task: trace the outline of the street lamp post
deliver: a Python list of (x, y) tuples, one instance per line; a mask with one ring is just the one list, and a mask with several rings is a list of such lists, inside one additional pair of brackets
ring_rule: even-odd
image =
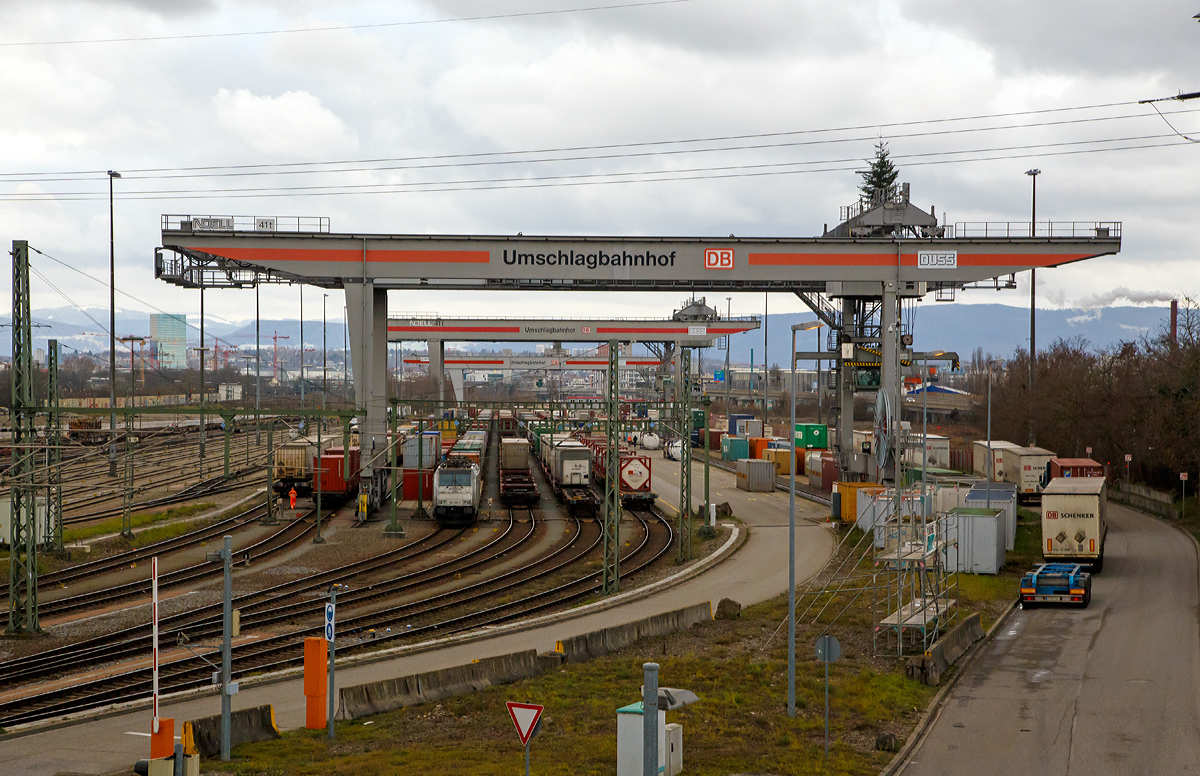
[[(1028, 443), (1031, 447), (1036, 445), (1035, 418), (1035, 399), (1034, 394), (1036, 375), (1036, 343), (1035, 336), (1036, 314), (1035, 302), (1036, 294), (1036, 270), (1031, 268), (1030, 295), (1030, 346), (1029, 353), (1030, 357), (1029, 376), (1029, 420)], [(1031, 238), (1036, 236), (1036, 184), (1037, 176), (1041, 173), (1040, 169), (1029, 169), (1025, 174), (1031, 177), (1032, 187), (1032, 196), (1030, 234)]]
[(322, 410), (326, 410), (327, 398), (327, 328), (326, 305), (328, 294), (323, 294), (322, 307)]
[(110, 363), (109, 375), (110, 379), (110, 420), (109, 473), (110, 477), (116, 477), (115, 383), (116, 367), (115, 348), (116, 344), (115, 329), (115, 249), (114, 226), (113, 191), (113, 181), (122, 177), (120, 173), (112, 170), (107, 171), (110, 184), (109, 200), (110, 208)]
[(795, 717), (796, 695), (795, 687), (796, 679), (796, 652), (795, 648), (796, 630), (795, 614), (796, 602), (795, 553), (795, 476), (798, 451), (796, 441), (796, 394), (795, 389), (796, 367), (796, 332), (820, 327), (819, 320), (791, 325), (792, 335), (790, 357), (791, 364), (790, 411), (791, 456), (789, 476), (789, 598), (788, 621), (788, 716)]
[[(731, 413), (731, 406), (730, 402), (731, 398), (730, 387), (731, 383), (730, 366), (731, 335), (727, 333), (726, 338), (725, 375), (726, 401), (725, 405), (727, 420), (727, 430), (732, 434), (734, 429), (728, 427), (728, 418)], [(731, 297), (727, 297), (727, 321), (730, 317), (731, 305)]]

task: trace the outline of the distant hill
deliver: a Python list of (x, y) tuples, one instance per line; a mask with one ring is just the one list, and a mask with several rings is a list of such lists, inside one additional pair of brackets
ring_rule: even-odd
[[(964, 359), (978, 347), (997, 357), (1009, 357), (1019, 348), (1028, 348), (1029, 310), (998, 304), (962, 305), (929, 301), (916, 306), (913, 347), (918, 350), (944, 350), (957, 352)], [(1169, 324), (1169, 307), (1139, 307), (1126, 306), (1091, 309), (1037, 310), (1036, 335), (1039, 349), (1056, 339), (1082, 337), (1094, 348), (1109, 348), (1123, 341), (1135, 341), (1145, 335), (1152, 336)], [(812, 314), (769, 315), (768, 342), (771, 362), (787, 368), (791, 324), (814, 319)], [(752, 347), (756, 366), (762, 364), (762, 331), (734, 338), (731, 361), (748, 364)], [(816, 344), (816, 332), (810, 331), (798, 334), (798, 350), (813, 350)]]
[[(996, 357), (1010, 357), (1018, 347), (1027, 347), (1029, 323), (1028, 310), (999, 304), (967, 305), (926, 301), (917, 306), (915, 321), (915, 349), (922, 350), (942, 349), (957, 352), (965, 359), (979, 346)], [(1037, 335), (1039, 348), (1059, 338), (1083, 337), (1093, 347), (1105, 348), (1153, 334), (1168, 325), (1169, 308), (1124, 306), (1081, 310), (1038, 310)], [(108, 322), (108, 309), (87, 308), (87, 315), (71, 307), (35, 310), (33, 320), (46, 326), (32, 330), (35, 347), (44, 349), (47, 338), (55, 337), (70, 348), (99, 352), (107, 349), (107, 336), (102, 333)], [(770, 361), (786, 368), (791, 324), (812, 319), (812, 314), (781, 314), (768, 316)], [(206, 321), (206, 334), (249, 348), (254, 342), (254, 320), (233, 322)], [(289, 337), (280, 345), (294, 349), (300, 341), (300, 325), (297, 319), (264, 319), (260, 325), (263, 347), (270, 347), (272, 334)], [(731, 358), (734, 363), (748, 365), (753, 348), (755, 365), (762, 365), (762, 331), (733, 338)], [(118, 310), (116, 327), (120, 335), (149, 335), (148, 313)], [(320, 349), (322, 336), (321, 320), (305, 320), (304, 337), (308, 347)], [(327, 343), (330, 350), (341, 350), (344, 334), (341, 321), (327, 323)], [(528, 343), (478, 343), (462, 349), (477, 350), (510, 347), (517, 353), (534, 350)], [(811, 331), (799, 334), (798, 350), (812, 350), (816, 344), (816, 333)], [(10, 356), (10, 334), (0, 329), (0, 355)], [(723, 359), (723, 353), (710, 349), (705, 352), (706, 365)], [(199, 331), (189, 326), (189, 345), (196, 345)], [(0, 323), (9, 323), (9, 315), (2, 315)], [(196, 317), (189, 314), (189, 324), (196, 325)]]

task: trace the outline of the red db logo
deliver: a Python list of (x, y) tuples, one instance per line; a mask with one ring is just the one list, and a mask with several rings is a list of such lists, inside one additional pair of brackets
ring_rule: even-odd
[(1059, 515), (1058, 511), (1050, 510), (1046, 512), (1046, 519), (1058, 519)]
[(705, 250), (705, 269), (715, 269), (732, 270), (734, 267), (734, 251), (731, 249), (714, 249), (710, 248)]

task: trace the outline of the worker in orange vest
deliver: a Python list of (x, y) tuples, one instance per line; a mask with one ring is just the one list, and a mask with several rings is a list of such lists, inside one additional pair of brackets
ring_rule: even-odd
[(292, 510), (296, 509), (297, 492), (293, 486), (289, 492), (290, 506)]

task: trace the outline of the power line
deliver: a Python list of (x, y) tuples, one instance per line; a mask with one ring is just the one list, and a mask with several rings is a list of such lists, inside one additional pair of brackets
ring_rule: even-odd
[[(171, 172), (167, 174), (152, 174), (124, 173), (123, 178), (130, 180), (192, 179), (278, 175), (295, 175), (459, 168), (627, 159), (647, 157), (662, 157), (755, 150), (765, 150), (849, 143), (878, 140), (876, 135), (838, 138), (664, 150), (649, 150), (621, 153), (547, 157), (528, 159), (494, 159), (478, 160), (478, 156), (510, 155), (507, 151), (481, 155), (413, 157), (365, 162), (316, 162), (307, 164), (324, 166), (357, 164), (336, 169), (259, 169), (225, 172)], [(1128, 114), (998, 126), (975, 127), (895, 134), (887, 136), (888, 141), (907, 139), (1062, 126), (1132, 119), (1152, 118), (1148, 113)], [(0, 182), (21, 183), (35, 183), (107, 180), (107, 173), (78, 177), (7, 177), (0, 172)], [(361, 166), (385, 162), (429, 162), (386, 166)], [(1198, 108), (1174, 111), (1170, 115), (1200, 112)], [(475, 159), (461, 162), (442, 161), (457, 158)]]
[(521, 12), (435, 19), (353, 25), (337, 25), (320, 27), (217, 33), (195, 33), (189, 34), (117, 38), (11, 42), (0, 43), (0, 47), (58, 46), (90, 44), (103, 44), (247, 37), (393, 28), (453, 23), (550, 16), (671, 5), (693, 2), (693, 0), (644, 0), (646, 1), (576, 8)]
[[(370, 194), (423, 193), (639, 183), (670, 181), (685, 181), (853, 171), (862, 164), (857, 158), (846, 159), (742, 165), (674, 170), (652, 170), (548, 176), (405, 183), (357, 184), (218, 190), (170, 190), (122, 195), (118, 199), (134, 201), (162, 201), (166, 200), (268, 198)], [(946, 152), (930, 152), (922, 154), (894, 155), (896, 159), (919, 159), (924, 157), (966, 154), (994, 154), (970, 158), (940, 159), (908, 162), (907, 167), (963, 163), (967, 162), (1043, 158), (1113, 151), (1136, 150), (1184, 145), (1177, 142), (996, 155), (1006, 151), (1064, 147), (1085, 144), (1122, 142), (1174, 138), (1173, 134), (1134, 137)], [(45, 201), (53, 197), (62, 201), (92, 201), (106, 199), (106, 195), (83, 192), (48, 192), (39, 194), (0, 195), (0, 201)], [(793, 169), (798, 166), (821, 165), (844, 165), (854, 163), (849, 166), (833, 166)]]
[[(869, 130), (878, 131), (908, 127), (1049, 114), (1130, 106), (1138, 103), (1132, 101), (978, 115), (855, 125), (836, 127), (676, 139), (504, 151), (346, 160), (179, 167), (175, 168), (135, 168), (122, 170), (123, 174), (135, 177), (147, 173), (202, 172), (224, 170), (281, 170), (298, 167), (357, 165), (486, 158), (504, 156), (567, 153), (717, 142), (723, 142)], [(48, 175), (73, 176), (107, 176), (107, 169), (75, 171), (0, 173), (0, 181), (34, 177), (43, 182)], [(1077, 121), (1101, 121), (1108, 117), (1096, 117)], [(1129, 114), (1130, 119), (1144, 114)], [(1010, 128), (1039, 125), (1014, 125)]]

